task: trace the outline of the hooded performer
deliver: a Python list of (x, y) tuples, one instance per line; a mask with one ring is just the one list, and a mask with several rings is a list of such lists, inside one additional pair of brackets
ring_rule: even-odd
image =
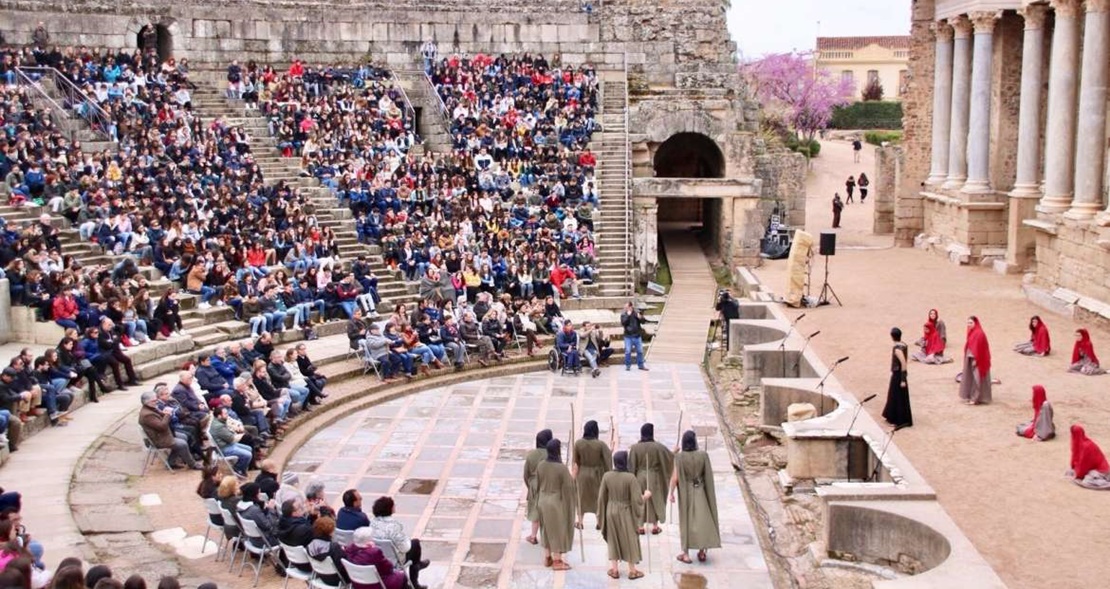
[(528, 520), (532, 522), (531, 533), (525, 540), (534, 545), (538, 543), (537, 536), (539, 528), (539, 514), (536, 503), (537, 499), (538, 481), (536, 477), (536, 470), (539, 464), (547, 458), (547, 443), (553, 439), (553, 432), (549, 429), (544, 429), (537, 433), (535, 441), (536, 447), (528, 453), (524, 465), (523, 476), (527, 489), (527, 505), (526, 516)]
[(574, 522), (577, 499), (574, 482), (561, 457), (561, 443), (557, 438), (547, 442), (547, 457), (536, 469), (538, 484), (538, 498), (537, 502), (540, 524), (540, 535), (544, 549), (545, 565), (557, 571), (571, 569), (570, 565), (563, 560), (563, 554), (571, 550), (574, 537)]
[(688, 430), (682, 435), (681, 450), (674, 458), (674, 471), (670, 483), (670, 501), (674, 504), (677, 489), (681, 547), (682, 551), (677, 557), (680, 562), (691, 563), (688, 552), (692, 549), (697, 550), (698, 562), (707, 561), (707, 549), (721, 547), (717, 506), (712, 468), (708, 454), (697, 447), (697, 438), (694, 431)]
[[(599, 429), (596, 421), (590, 420), (585, 423), (583, 437), (575, 442), (572, 451), (572, 461), (571, 472), (577, 483), (579, 500), (576, 527), (582, 529), (582, 518), (585, 513), (598, 513), (597, 501), (600, 482), (603, 475), (611, 468), (612, 462), (611, 451), (607, 444), (599, 440)], [(598, 520), (598, 530), (601, 524)]]
[(968, 321), (967, 338), (964, 350), (964, 367), (960, 384), (959, 396), (967, 405), (987, 404), (991, 402), (991, 393), (992, 377), (990, 372), (991, 364), (991, 356), (989, 343), (977, 317), (971, 316)]
[[(667, 483), (673, 471), (673, 455), (667, 447), (654, 440), (654, 425), (646, 422), (641, 428), (641, 438), (639, 442), (632, 445), (629, 451), (629, 468), (637, 477), (642, 487), (652, 492), (652, 499), (647, 505), (645, 511), (645, 523), (653, 524), (652, 534), (658, 534), (662, 531), (659, 524), (665, 522)], [(642, 527), (639, 532), (644, 533)]]
[(1076, 331), (1077, 337), (1073, 348), (1073, 352), (1069, 372), (1077, 372), (1086, 375), (1098, 375), (1105, 374), (1106, 371), (1100, 367), (1098, 358), (1094, 351), (1093, 344), (1087, 329), (1081, 328)]
[(642, 490), (639, 481), (628, 469), (628, 452), (620, 451), (613, 455), (613, 470), (604, 474), (601, 480), (598, 497), (598, 518), (601, 528), (601, 533), (607, 544), (610, 564), (608, 575), (615, 579), (620, 578), (618, 565), (620, 561), (627, 562), (629, 571), (628, 578), (632, 580), (645, 576), (634, 566), (642, 560), (641, 549), (637, 528), (644, 519), (644, 502), (652, 497), (650, 491)]
[(1034, 415), (1032, 420), (1018, 425), (1016, 431), (1017, 435), (1036, 441), (1045, 441), (1055, 437), (1055, 430), (1053, 420), (1053, 410), (1051, 404), (1047, 401), (1046, 390), (1042, 385), (1034, 385), (1032, 391), (1032, 403), (1034, 411)]

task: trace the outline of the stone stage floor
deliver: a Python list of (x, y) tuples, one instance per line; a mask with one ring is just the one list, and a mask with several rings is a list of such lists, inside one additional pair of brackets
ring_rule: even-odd
[[(434, 587), (524, 587), (583, 588), (619, 586), (772, 588), (772, 584), (737, 477), (733, 471), (709, 394), (697, 365), (653, 363), (650, 372), (604, 369), (600, 378), (560, 376), (545, 372), (471, 382), (426, 391), (354, 414), (316, 433), (291, 459), (286, 470), (298, 473), (302, 485), (314, 478), (324, 482), (333, 504), (344, 489), (354, 487), (362, 492), (367, 513), (375, 497), (387, 493), (396, 500), (397, 514), (413, 537), (420, 538), (433, 565), (421, 573), (421, 582)], [(523, 457), (533, 448), (535, 431), (549, 427), (567, 445), (574, 405), (574, 439), (578, 438), (586, 418), (598, 421), (602, 440), (609, 441), (610, 415), (617, 425), (619, 450), (638, 441), (641, 423), (653, 421), (657, 440), (669, 446), (676, 443), (680, 410), (683, 430), (695, 427), (714, 464), (723, 549), (711, 551), (708, 563), (686, 565), (675, 560), (679, 544), (677, 525), (665, 524), (661, 535), (650, 537), (651, 571), (644, 579), (613, 581), (605, 575), (607, 550), (590, 514), (585, 517), (585, 562), (577, 542), (567, 559), (574, 569), (558, 573), (542, 566), (542, 548), (525, 543), (529, 523), (524, 520)]]

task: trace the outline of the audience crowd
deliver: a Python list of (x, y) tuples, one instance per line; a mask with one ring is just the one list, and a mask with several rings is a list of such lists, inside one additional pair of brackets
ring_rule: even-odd
[[(0, 192), (12, 207), (44, 207), (36, 222), (0, 221), (0, 274), (9, 280), (12, 301), (65, 328), (60, 344), (37, 358), (25, 349), (0, 372), (0, 440), (17, 451), (24, 422), (45, 412), (53, 425), (66, 425), (70, 404), (86, 385), (91, 402), (106, 392), (140, 384), (127, 348), (183, 334), (179, 293), (196, 295), (200, 309), (225, 305), (250, 326), (252, 337), (185, 364), (175, 383), (159, 382), (142, 395), (139, 419), (146, 445), (167, 451), (167, 465), (203, 470), (209, 495), (239, 518), (252, 518), (270, 541), (303, 547), (312, 558), (333, 558), (340, 577), (349, 578), (342, 562), (375, 566), (390, 589), (415, 581), (422, 567), (418, 541), (406, 539), (387, 496), (375, 501), (372, 519), (361, 512), (361, 496), (348, 490), (338, 516), (327, 507), (321, 489), (283, 493), (264, 457), (291, 417), (321, 402), (326, 384), (301, 344), (284, 351), (274, 350), (274, 334), (337, 316), (348, 318), (348, 340), (387, 379), (465, 362), (472, 353), (482, 365), (503, 358), (512, 345), (534, 354), (538, 334), (571, 333), (558, 303), (597, 278), (593, 221), (597, 204), (596, 159), (586, 146), (597, 123), (598, 80), (591, 66), (570, 67), (535, 56), (450, 56), (431, 63), (428, 71), (450, 132), (451, 152), (418, 155), (414, 113), (389, 71), (369, 65), (315, 67), (296, 60), (287, 70), (234, 62), (227, 68), (227, 95), (265, 116), (282, 156), (299, 159), (302, 176), (316, 178), (354, 213), (359, 241), (379, 246), (387, 266), (417, 285), (421, 302), (379, 316), (378, 279), (365, 256), (342, 261), (333, 229), (320, 223), (310, 199), (285, 182), (267, 184), (254, 157), (251, 134), (221, 118), (203, 120), (193, 108), (188, 60), (159, 60), (155, 52), (50, 47), (47, 34), (31, 47), (0, 50)], [(62, 101), (111, 142), (111, 149), (90, 151), (60, 130), (15, 69), (19, 66), (35, 81), (48, 66), (83, 92)], [(0, 586), (47, 586), (51, 576), (42, 565), (42, 548), (21, 530), (17, 508), (0, 512)], [(142, 579), (113, 580), (109, 569), (66, 559), (53, 575), (52, 587), (146, 587)], [(69, 226), (102, 253), (102, 263), (84, 265), (63, 249), (61, 228)], [(153, 284), (141, 266), (152, 266), (172, 283)], [(250, 469), (262, 466), (258, 480), (241, 485)], [(235, 474), (218, 481), (220, 461)], [(587, 345), (608, 346), (604, 338), (581, 338)], [(406, 557), (415, 564), (407, 571), (394, 570)], [(602, 355), (596, 347), (582, 351), (589, 360)], [(158, 587), (176, 586), (168, 577)]]

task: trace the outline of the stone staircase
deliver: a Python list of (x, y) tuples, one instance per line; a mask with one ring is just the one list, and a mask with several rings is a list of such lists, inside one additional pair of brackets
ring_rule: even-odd
[(424, 72), (419, 66), (410, 66), (414, 68), (394, 71), (400, 85), (404, 90), (413, 107), (417, 110), (417, 131), (424, 141), (424, 148), (429, 151), (444, 153), (451, 151), (451, 138), (447, 121), (441, 113), (441, 107), (442, 103)]
[(111, 141), (107, 133), (93, 129), (86, 120), (70, 109), (65, 107), (66, 101), (63, 91), (57, 87), (57, 83), (53, 76), (47, 75), (42, 77), (34, 84), (22, 84), (33, 91), (30, 95), (31, 101), (35, 108), (44, 110), (51, 113), (51, 117), (55, 125), (72, 141), (81, 141), (85, 153), (100, 152), (106, 149), (114, 151), (118, 146)]
[(598, 184), (600, 206), (594, 223), (597, 236), (597, 255), (599, 268), (598, 295), (618, 297), (633, 295), (633, 280), (630, 235), (631, 214), (630, 181), (631, 167), (626, 116), (627, 102), (627, 81), (602, 80), (601, 133), (595, 134), (592, 141), (598, 162), (596, 173)]
[(278, 150), (276, 140), (270, 135), (267, 120), (256, 110), (246, 110), (242, 102), (226, 98), (223, 91), (205, 84), (192, 92), (193, 106), (205, 121), (219, 117), (236, 126), (241, 126), (252, 136), (252, 155), (262, 172), (266, 184), (272, 184), (284, 180), (307, 198), (314, 208), (320, 225), (332, 227), (342, 260), (349, 261), (363, 253), (379, 278), (378, 291), (388, 309), (397, 303), (417, 301), (416, 285), (405, 283), (399, 272), (389, 270), (386, 266), (379, 247), (358, 243), (354, 219), (349, 208), (340, 204), (334, 196), (314, 178), (301, 176), (300, 159), (282, 157)]

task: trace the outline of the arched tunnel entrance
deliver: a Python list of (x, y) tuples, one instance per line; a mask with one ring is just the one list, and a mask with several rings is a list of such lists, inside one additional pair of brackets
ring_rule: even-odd
[[(700, 133), (682, 132), (672, 136), (658, 146), (653, 157), (654, 176), (658, 178), (679, 179), (701, 179), (724, 178), (725, 159), (721, 150), (713, 139)], [(658, 216), (660, 223), (703, 226), (707, 220), (719, 218), (720, 210), (719, 198), (690, 198), (660, 199)]]

